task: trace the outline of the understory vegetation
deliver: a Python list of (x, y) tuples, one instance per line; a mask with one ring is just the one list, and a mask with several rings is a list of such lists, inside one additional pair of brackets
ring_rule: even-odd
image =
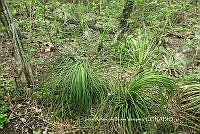
[[(3, 134), (7, 134), (4, 125), (11, 124), (17, 117), (23, 123), (21, 128), (14, 124), (12, 130), (22, 129), (19, 132), (39, 134), (89, 133), (106, 134), (177, 134), (181, 133), (196, 134), (200, 133), (200, 13), (200, 2), (197, 0), (150, 0), (44, 0), (6, 0), (10, 9), (11, 15), (19, 33), (17, 33), (21, 41), (23, 47), (25, 59), (31, 66), (33, 74), (34, 85), (21, 88), (19, 83), (18, 78), (21, 73), (17, 73), (16, 65), (12, 62), (13, 58), (5, 60), (7, 56), (0, 56), (0, 62), (2, 62), (0, 69), (0, 129)], [(0, 30), (2, 31), (0, 35), (0, 45), (5, 45), (0, 50), (5, 55), (12, 55), (13, 48), (8, 46), (12, 43), (9, 39), (8, 31), (3, 23), (0, 23)], [(29, 104), (29, 100), (33, 102), (31, 107), (32, 111), (36, 111), (35, 115), (26, 115), (28, 112), (21, 114), (17, 110), (15, 114), (15, 107), (22, 107), (26, 104), (16, 104), (23, 102)], [(43, 123), (35, 120), (33, 124), (29, 124), (29, 118), (38, 117)], [(13, 101), (11, 93), (16, 95)], [(2, 22), (7, 21), (2, 16)], [(25, 99), (16, 99), (24, 96)], [(36, 124), (42, 124), (39, 128)], [(9, 69), (6, 70), (6, 64)]]
[(12, 85), (13, 81), (12, 80), (8, 80), (1, 78), (0, 79), (0, 86), (1, 84), (0, 89), (0, 107), (1, 105), (0, 110), (0, 129), (3, 129), (5, 123), (8, 123), (9, 121), (7, 113), (8, 109), (8, 99), (6, 99), (4, 98), (5, 94), (11, 92), (14, 88)]

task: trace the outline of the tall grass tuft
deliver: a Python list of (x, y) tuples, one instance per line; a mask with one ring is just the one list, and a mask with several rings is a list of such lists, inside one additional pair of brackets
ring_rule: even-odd
[[(110, 119), (116, 117), (120, 119), (119, 121), (114, 121), (112, 120), (108, 121), (107, 125), (109, 124), (113, 131), (120, 131), (124, 133), (140, 133), (145, 130), (152, 131), (156, 131), (156, 122), (152, 120), (153, 121), (146, 121), (151, 117), (169, 116), (167, 109), (167, 103), (173, 95), (175, 86), (174, 81), (168, 77), (159, 74), (151, 71), (147, 71), (138, 74), (134, 77), (127, 88), (120, 87), (117, 89), (113, 89), (116, 91), (112, 95), (111, 94), (104, 103), (102, 112), (98, 112), (100, 114), (96, 116), (101, 116), (104, 118)], [(101, 122), (100, 123), (102, 126)]]
[[(60, 116), (64, 116), (73, 112), (78, 114), (87, 113), (87, 114), (90, 112), (92, 105), (99, 102), (105, 92), (104, 84), (103, 81), (98, 73), (91, 67), (87, 61), (76, 61), (76, 62), (69, 60), (65, 61), (59, 65), (54, 67), (49, 74), (50, 74), (46, 79), (46, 88), (48, 88), (57, 92), (57, 97), (54, 100), (53, 108), (55, 112), (55, 114)], [(56, 95), (54, 91), (54, 96), (56, 96)]]

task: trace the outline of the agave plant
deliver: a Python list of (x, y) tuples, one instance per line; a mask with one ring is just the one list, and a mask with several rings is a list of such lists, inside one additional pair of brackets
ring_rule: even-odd
[[(102, 117), (103, 116), (106, 118), (117, 117), (122, 120), (118, 121), (120, 122), (116, 122), (110, 121), (109, 123), (114, 127), (113, 131), (116, 130), (122, 130), (124, 134), (125, 133), (136, 133), (140, 132), (144, 130), (144, 127), (151, 129), (153, 127), (155, 131), (155, 124), (152, 120), (152, 122), (146, 122), (150, 117), (155, 116), (162, 116), (168, 114), (167, 110), (166, 109), (166, 105), (168, 101), (172, 96), (174, 91), (174, 85), (175, 87), (174, 81), (170, 78), (151, 71), (145, 71), (145, 72), (137, 74), (130, 83), (128, 87), (126, 88), (120, 88), (113, 93), (113, 95), (110, 95), (103, 106), (105, 107), (104, 110)], [(106, 116), (105, 113), (109, 113)]]
[(69, 111), (73, 112), (82, 113), (89, 113), (93, 104), (97, 102), (102, 98), (104, 93), (105, 93), (103, 81), (100, 77), (100, 75), (92, 68), (91, 67), (88, 62), (84, 61), (78, 61), (76, 62), (68, 60), (57, 66), (52, 69), (50, 75), (46, 79), (46, 84), (49, 89), (56, 90), (58, 96), (55, 100), (56, 106), (55, 104), (53, 105), (55, 112), (57, 115), (61, 115), (63, 116), (69, 113)]

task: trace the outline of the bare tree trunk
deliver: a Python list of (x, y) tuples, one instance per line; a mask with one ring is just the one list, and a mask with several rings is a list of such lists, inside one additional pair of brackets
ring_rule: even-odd
[(116, 37), (117, 42), (118, 41), (121, 40), (128, 29), (129, 25), (128, 23), (128, 19), (130, 18), (131, 13), (133, 9), (134, 4), (134, 0), (126, 0), (126, 2), (123, 10), (121, 19), (120, 24), (120, 29), (121, 29)]
[[(1, 21), (4, 27), (8, 27), (8, 24), (6, 18), (4, 17), (5, 15), (3, 8), (3, 6), (1, 2), (0, 3), (0, 23)], [(11, 35), (11, 31), (8, 29), (6, 29), (7, 35), (10, 36)]]
[[(6, 25), (4, 25), (8, 30), (9, 32), (10, 30), (10, 35), (13, 39), (13, 43), (12, 43), (14, 51), (14, 56), (17, 67), (17, 72), (21, 86), (22, 87), (26, 87), (24, 86), (31, 87), (33, 84), (32, 71), (29, 64), (28, 64), (24, 55), (23, 47), (22, 46), (18, 31), (14, 23), (9, 11), (7, 4), (4, 0), (0, 0), (0, 14), (1, 20), (3, 23), (2, 18), (4, 18)], [(16, 83), (16, 85), (19, 85), (19, 83)]]

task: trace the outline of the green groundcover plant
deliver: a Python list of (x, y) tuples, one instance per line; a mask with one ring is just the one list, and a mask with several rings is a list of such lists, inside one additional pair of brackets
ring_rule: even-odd
[(9, 121), (7, 113), (8, 109), (8, 105), (7, 102), (4, 98), (5, 93), (12, 90), (14, 88), (9, 85), (14, 81), (10, 80), (7, 80), (0, 78), (0, 129), (3, 129), (5, 123), (8, 123)]
[(2, 129), (4, 125), (5, 122), (6, 124), (9, 120), (8, 119), (8, 117), (6, 113), (8, 109), (7, 103), (1, 98), (0, 99), (0, 129)]

